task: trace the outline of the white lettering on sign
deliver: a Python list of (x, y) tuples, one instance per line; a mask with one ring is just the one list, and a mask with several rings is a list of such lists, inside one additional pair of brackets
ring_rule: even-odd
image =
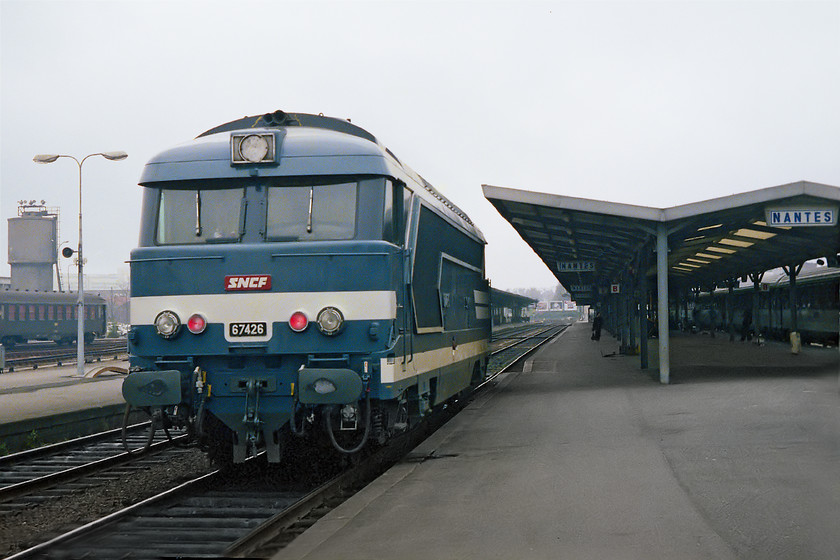
[(595, 261), (557, 261), (558, 272), (595, 272)]
[(837, 208), (790, 208), (786, 209), (776, 208), (771, 208), (766, 211), (767, 224), (771, 226), (787, 226), (791, 227), (802, 226), (832, 226), (837, 224)]
[(271, 275), (233, 275), (225, 277), (225, 291), (267, 290), (271, 289)]

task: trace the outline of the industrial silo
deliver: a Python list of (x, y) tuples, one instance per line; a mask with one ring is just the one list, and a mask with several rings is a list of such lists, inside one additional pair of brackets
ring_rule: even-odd
[(36, 205), (34, 201), (21, 201), (17, 217), (8, 218), (8, 260), (11, 270), (11, 290), (53, 291), (53, 269), (57, 260), (57, 212), (52, 212), (43, 205)]

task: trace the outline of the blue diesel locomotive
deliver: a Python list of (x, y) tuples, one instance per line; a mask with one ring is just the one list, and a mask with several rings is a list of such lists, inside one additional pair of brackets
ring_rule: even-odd
[(364, 130), (346, 121), (321, 116), (280, 112), (247, 117), (211, 129), (189, 143), (161, 153), (146, 164), (140, 183), (144, 191), (139, 247), (131, 252), (131, 292), (130, 371), (122, 390), (128, 405), (146, 410), (161, 426), (181, 426), (194, 433), (217, 462), (240, 462), (263, 447), (270, 462), (280, 462), (285, 443), (296, 436), (349, 455), (406, 429), (432, 409), (484, 379), (490, 331), (489, 285), (484, 272), (484, 237), (468, 217)]

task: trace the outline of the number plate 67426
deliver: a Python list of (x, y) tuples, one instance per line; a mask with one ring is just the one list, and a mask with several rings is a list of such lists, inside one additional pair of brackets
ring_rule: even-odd
[(245, 322), (241, 323), (229, 323), (229, 335), (232, 337), (240, 337), (265, 336), (267, 332), (267, 324), (264, 322)]

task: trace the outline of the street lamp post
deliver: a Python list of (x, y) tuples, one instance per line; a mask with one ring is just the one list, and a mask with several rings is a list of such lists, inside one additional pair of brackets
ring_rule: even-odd
[(126, 158), (127, 154), (122, 151), (91, 153), (80, 160), (75, 157), (68, 155), (42, 154), (36, 155), (33, 159), (34, 163), (45, 164), (52, 163), (61, 158), (71, 159), (77, 164), (79, 172), (79, 230), (77, 254), (78, 263), (77, 302), (77, 372), (79, 376), (84, 376), (84, 328), (85, 314), (84, 305), (83, 262), (82, 213), (82, 165), (91, 156), (101, 156), (109, 160), (118, 161)]

